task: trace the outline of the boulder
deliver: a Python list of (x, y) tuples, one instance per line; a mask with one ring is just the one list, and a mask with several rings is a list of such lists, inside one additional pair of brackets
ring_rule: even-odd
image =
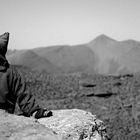
[(19, 116), (7, 113), (5, 111), (1, 110), (0, 111), (0, 140), (62, 140), (62, 138), (54, 133), (51, 129), (47, 128), (44, 126), (38, 123), (35, 119), (22, 116)]
[(107, 140), (108, 138), (106, 131), (106, 129), (102, 121), (96, 118), (96, 116), (89, 112), (83, 110), (77, 109), (67, 109), (63, 110), (57, 110), (53, 111), (53, 116), (49, 118), (42, 118), (38, 120), (40, 124), (42, 124), (50, 128), (57, 134), (63, 137), (64, 138), (72, 140)]
[(26, 117), (22, 116), (18, 116), (13, 114), (6, 113), (5, 111), (1, 110), (0, 111), (0, 140), (106, 140), (107, 136), (105, 128), (102, 121), (101, 121), (95, 118), (97, 117), (93, 115), (89, 112), (77, 109), (70, 109), (65, 110), (54, 110), (53, 113), (53, 117), (43, 118), (37, 120), (31, 117), (31, 118)]

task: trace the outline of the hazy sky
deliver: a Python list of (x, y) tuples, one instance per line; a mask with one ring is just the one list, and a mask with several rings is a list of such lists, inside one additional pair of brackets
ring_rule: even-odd
[(9, 49), (24, 49), (37, 47), (42, 46), (56, 45), (67, 44), (71, 45), (76, 44), (86, 43), (92, 40), (97, 36), (101, 34), (105, 34), (117, 40), (122, 40), (131, 38), (140, 41), (140, 0), (0, 0), (0, 34), (6, 32), (10, 32), (10, 36)]

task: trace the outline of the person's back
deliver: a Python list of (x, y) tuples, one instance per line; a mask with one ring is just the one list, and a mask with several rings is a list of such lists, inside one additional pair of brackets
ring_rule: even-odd
[(9, 112), (10, 113), (14, 113), (16, 103), (18, 104), (24, 116), (30, 117), (30, 116), (34, 115), (35, 118), (46, 117), (51, 116), (52, 114), (52, 112), (42, 108), (36, 103), (35, 99), (31, 94), (26, 91), (26, 85), (22, 77), (16, 68), (10, 65), (6, 59), (5, 55), (6, 55), (9, 38), (9, 33), (6, 33), (0, 36), (0, 109), (3, 109)]

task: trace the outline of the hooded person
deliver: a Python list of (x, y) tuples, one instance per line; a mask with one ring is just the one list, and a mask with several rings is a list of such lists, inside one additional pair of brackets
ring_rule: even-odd
[(6, 58), (6, 54), (8, 45), (9, 37), (9, 33), (7, 32), (1, 35), (0, 36), (0, 109), (3, 109), (10, 113), (14, 113), (15, 107), (17, 103), (24, 116), (29, 117), (33, 116), (34, 118), (39, 119), (39, 118), (52, 116), (52, 111), (42, 108), (38, 105), (33, 95), (26, 90), (26, 85), (24, 80), (22, 76), (17, 69), (9, 64)]

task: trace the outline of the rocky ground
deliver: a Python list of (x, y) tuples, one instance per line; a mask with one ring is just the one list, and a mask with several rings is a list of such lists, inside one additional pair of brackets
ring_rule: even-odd
[(2, 110), (0, 110), (0, 140), (108, 140), (108, 136), (106, 132), (106, 129), (102, 121), (98, 119), (93, 115), (89, 112), (83, 111), (84, 110), (72, 109), (69, 109), (65, 110), (53, 110), (53, 116), (51, 117), (38, 119), (38, 120), (31, 118), (9, 114)]
[(104, 121), (107, 126), (107, 130), (112, 140), (140, 140), (140, 74), (131, 74), (115, 76), (93, 75), (77, 73), (73, 74), (57, 75), (52, 75), (45, 73), (41, 73), (33, 72), (25, 68), (20, 68), (21, 73), (23, 74), (26, 80), (28, 86), (28, 90), (29, 90), (34, 94), (38, 101), (43, 107), (47, 107), (49, 109), (71, 109), (76, 108), (81, 109), (92, 112), (92, 113), (97, 115), (97, 119), (98, 118)]
[(13, 115), (6, 113), (2, 110), (0, 110), (0, 140), (40, 140), (46, 140), (44, 139), (51, 140), (62, 140), (61, 137), (57, 136), (51, 129), (47, 128), (43, 125), (41, 125), (32, 118), (29, 118), (21, 116)]

